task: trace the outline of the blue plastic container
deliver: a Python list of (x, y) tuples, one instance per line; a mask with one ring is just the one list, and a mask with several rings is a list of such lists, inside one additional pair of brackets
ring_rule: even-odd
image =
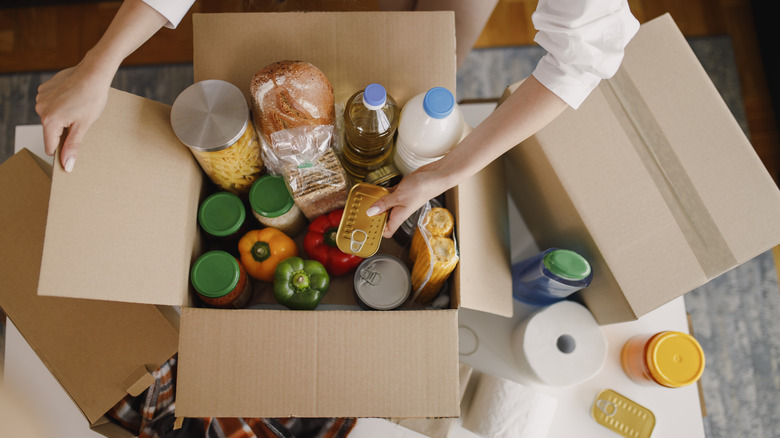
[(564, 249), (550, 248), (528, 259), (512, 265), (513, 297), (522, 302), (534, 305), (548, 305), (561, 301), (570, 295), (584, 288), (590, 284), (593, 275), (590, 265), (586, 259), (574, 251)]

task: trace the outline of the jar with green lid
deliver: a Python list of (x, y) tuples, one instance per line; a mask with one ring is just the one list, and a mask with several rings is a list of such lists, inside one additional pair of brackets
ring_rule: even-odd
[(234, 257), (226, 252), (218, 250), (214, 250), (205, 253), (196, 260), (191, 269), (190, 278), (192, 284), (200, 299), (210, 307), (221, 308), (245, 308), (251, 300), (253, 290), (251, 281), (241, 263)]
[(512, 276), (513, 298), (528, 304), (537, 305), (549, 305), (562, 300), (574, 293), (588, 286), (592, 280), (593, 274), (589, 262), (577, 252), (565, 249), (550, 248), (532, 257), (512, 265)]
[(650, 335), (642, 335), (634, 336), (625, 343), (621, 351), (621, 364), (626, 374), (634, 381), (641, 384), (674, 388), (690, 385), (698, 381), (704, 371), (705, 359), (703, 351), (697, 340), (692, 336), (686, 333), (675, 331), (663, 331)]
[(199, 205), (198, 219), (201, 229), (205, 232), (211, 249), (220, 249), (235, 255), (238, 254), (237, 245), (238, 241), (248, 229), (248, 222), (246, 218), (246, 208), (242, 200), (237, 196), (229, 192), (220, 191), (209, 196)]
[(283, 178), (275, 175), (264, 175), (257, 180), (250, 189), (249, 200), (255, 218), (264, 226), (278, 229), (291, 237), (298, 235), (306, 226), (307, 220), (295, 203)]

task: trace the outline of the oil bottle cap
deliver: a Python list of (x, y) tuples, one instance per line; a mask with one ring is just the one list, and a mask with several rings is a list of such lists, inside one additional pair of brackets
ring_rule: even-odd
[(232, 291), (238, 284), (240, 277), (240, 268), (237, 260), (225, 251), (215, 250), (206, 253), (199, 257), (192, 266), (190, 277), (192, 283), (197, 292), (206, 297), (213, 298), (218, 298), (226, 295)]
[(591, 272), (591, 267), (586, 259), (574, 251), (562, 249), (556, 249), (547, 253), (543, 258), (543, 263), (546, 268), (555, 275), (564, 279), (574, 281), (582, 280), (589, 276)]
[(689, 385), (696, 382), (702, 375), (705, 364), (705, 359), (703, 351), (700, 345), (693, 336), (685, 333), (673, 331), (666, 331), (654, 335), (648, 343), (646, 354), (646, 360), (651, 376), (660, 384), (669, 387), (680, 387)]
[(278, 217), (286, 213), (294, 205), (294, 201), (282, 177), (274, 175), (266, 175), (259, 178), (252, 186), (249, 193), (249, 201), (253, 211), (265, 217), (273, 218)]
[(214, 236), (221, 237), (229, 236), (239, 230), (245, 221), (246, 213), (243, 203), (237, 195), (227, 192), (218, 192), (209, 196), (201, 203), (198, 213), (198, 221), (204, 231)]
[(450, 91), (442, 87), (433, 87), (425, 95), (423, 101), (423, 108), (428, 115), (434, 118), (441, 119), (446, 117), (454, 110), (455, 103), (454, 97)]
[(371, 110), (376, 110), (381, 109), (385, 105), (387, 96), (385, 88), (379, 84), (374, 83), (367, 86), (364, 91), (363, 98), (363, 102), (366, 107)]

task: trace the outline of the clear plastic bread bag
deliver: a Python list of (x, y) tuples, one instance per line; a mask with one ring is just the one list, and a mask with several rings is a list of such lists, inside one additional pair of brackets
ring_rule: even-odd
[(271, 143), (267, 155), (271, 155), (270, 162), (285, 179), (296, 204), (308, 219), (312, 220), (335, 209), (345, 206), (349, 190), (348, 176), (331, 146), (334, 136), (334, 125), (311, 125), (282, 130), (271, 134)]

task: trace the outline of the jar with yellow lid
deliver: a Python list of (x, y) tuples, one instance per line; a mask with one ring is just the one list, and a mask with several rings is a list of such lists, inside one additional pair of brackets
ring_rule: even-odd
[(663, 331), (652, 335), (641, 335), (631, 338), (624, 344), (621, 354), (621, 363), (626, 374), (635, 382), (652, 386), (659, 385), (664, 387), (675, 388), (686, 386), (697, 382), (703, 373), (705, 362), (705, 357), (701, 346), (693, 336), (685, 333), (674, 331)]
[(174, 133), (190, 150), (205, 173), (219, 188), (243, 197), (247, 195), (253, 182), (257, 179), (264, 169), (260, 151), (260, 144), (251, 121), (249, 107), (242, 92), (233, 84), (219, 80), (206, 80), (195, 83), (184, 90), (176, 99), (171, 109), (171, 122)]

